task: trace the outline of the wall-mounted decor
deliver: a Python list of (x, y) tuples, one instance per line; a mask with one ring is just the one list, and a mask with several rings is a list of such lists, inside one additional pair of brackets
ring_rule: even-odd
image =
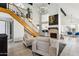
[(58, 25), (58, 14), (57, 14), (53, 16), (49, 16), (49, 25)]

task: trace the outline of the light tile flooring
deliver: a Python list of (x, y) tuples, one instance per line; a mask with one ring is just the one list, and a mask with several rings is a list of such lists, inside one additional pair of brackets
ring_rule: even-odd
[(18, 43), (11, 42), (9, 43), (8, 44), (8, 56), (32, 56), (32, 51), (28, 48), (25, 47), (22, 42), (16, 42)]
[[(62, 50), (61, 56), (79, 56), (79, 37), (76, 37), (64, 36), (64, 40), (62, 40), (60, 41), (66, 44), (66, 46), (63, 51)], [(11, 56), (33, 56), (32, 53), (32, 51), (28, 48), (25, 47), (22, 43), (23, 42), (14, 43), (10, 42), (8, 45), (8, 53), (9, 51), (8, 55)]]
[(76, 37), (64, 36), (64, 40), (62, 42), (66, 43), (66, 46), (61, 54), (61, 56), (79, 56), (79, 37)]

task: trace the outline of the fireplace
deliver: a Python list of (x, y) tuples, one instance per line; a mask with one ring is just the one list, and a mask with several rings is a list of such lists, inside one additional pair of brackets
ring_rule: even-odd
[(53, 38), (57, 38), (57, 33), (50, 33), (50, 37)]
[(53, 38), (57, 39), (58, 35), (58, 28), (54, 27), (53, 28), (49, 28), (49, 35), (52, 39)]

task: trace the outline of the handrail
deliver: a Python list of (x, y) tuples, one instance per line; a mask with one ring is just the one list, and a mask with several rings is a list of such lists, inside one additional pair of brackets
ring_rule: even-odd
[[(24, 17), (26, 17), (22, 11), (18, 8), (19, 7), (14, 4), (15, 3), (11, 4), (9, 2), (9, 4), (14, 6), (15, 7), (22, 13)], [(29, 21), (33, 26), (34, 27), (38, 30), (38, 29), (28, 18)]]
[(18, 12), (19, 10), (21, 14), (22, 13), (24, 17), (25, 17), (25, 16), (22, 11), (18, 8), (19, 7), (14, 4), (10, 4), (9, 2), (9, 5), (11, 5), (17, 8)]
[(24, 26), (24, 28), (28, 30), (32, 36), (36, 36), (40, 34), (37, 32), (32, 28), (23, 20), (22, 21), (21, 17), (18, 16), (13, 12), (11, 10), (0, 7), (0, 12), (2, 12), (6, 13), (10, 15), (22, 25)]

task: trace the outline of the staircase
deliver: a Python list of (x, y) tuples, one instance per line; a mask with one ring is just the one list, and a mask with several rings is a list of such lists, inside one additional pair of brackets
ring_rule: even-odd
[[(0, 7), (0, 12), (3, 12), (9, 14), (11, 16), (17, 21), (24, 27), (27, 32), (28, 30), (28, 34), (29, 33), (33, 36), (35, 37), (39, 35), (38, 31), (37, 30), (33, 24), (34, 23), (30, 22), (25, 18), (23, 18), (19, 16), (15, 13), (12, 11), (11, 10)], [(15, 7), (16, 7), (16, 6), (15, 5)], [(25, 19), (27, 20), (24, 20)]]

